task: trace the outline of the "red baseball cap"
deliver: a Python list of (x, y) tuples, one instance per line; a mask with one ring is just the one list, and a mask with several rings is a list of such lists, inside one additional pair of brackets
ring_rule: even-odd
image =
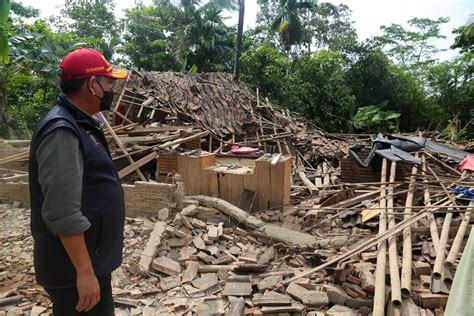
[(88, 77), (101, 75), (117, 79), (126, 79), (128, 75), (128, 70), (113, 68), (100, 51), (89, 48), (79, 48), (66, 55), (60, 63), (60, 69), (59, 73), (60, 79), (64, 81), (67, 80), (79, 79)]

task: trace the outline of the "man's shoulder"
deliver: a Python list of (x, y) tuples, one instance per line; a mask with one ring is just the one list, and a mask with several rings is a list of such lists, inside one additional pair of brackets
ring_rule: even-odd
[(77, 134), (77, 125), (72, 114), (68, 110), (61, 106), (55, 105), (43, 119), (39, 123), (36, 128), (33, 138), (33, 140), (41, 142), (44, 137), (49, 134), (53, 131), (60, 128), (63, 129), (68, 129)]

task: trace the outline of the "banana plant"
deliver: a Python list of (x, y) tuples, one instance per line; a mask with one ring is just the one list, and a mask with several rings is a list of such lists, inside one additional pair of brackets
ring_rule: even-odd
[(0, 124), (4, 124), (9, 127), (10, 135), (12, 135), (11, 122), (8, 113), (8, 107), (7, 86), (8, 80), (18, 73), (29, 73), (41, 77), (47, 82), (57, 87), (59, 81), (56, 75), (59, 63), (63, 55), (69, 51), (86, 43), (79, 42), (52, 42), (46, 35), (38, 33), (24, 33), (12, 37), (7, 41), (9, 48), (9, 63), (0, 63)]
[(10, 61), (9, 52), (8, 37), (8, 33), (7, 29), (8, 25), (8, 19), (11, 6), (11, 0), (0, 0), (0, 59), (3, 64), (8, 64)]

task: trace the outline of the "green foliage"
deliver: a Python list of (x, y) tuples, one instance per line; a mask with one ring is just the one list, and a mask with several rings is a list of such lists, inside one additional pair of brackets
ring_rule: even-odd
[(292, 45), (299, 44), (304, 40), (304, 30), (301, 18), (302, 14), (308, 11), (314, 10), (316, 4), (310, 1), (286, 0), (280, 0), (280, 5), (278, 8), (277, 15), (273, 21), (271, 27), (272, 30), (278, 32), (280, 35), (281, 42), (284, 49), (288, 56)]
[(438, 136), (439, 139), (443, 139), (448, 141), (460, 143), (466, 143), (471, 141), (473, 136), (472, 129), (472, 125), (474, 124), (474, 120), (472, 118), (465, 127), (460, 126), (460, 121), (456, 118), (452, 119), (454, 120), (450, 120), (448, 126), (441, 131)]
[(40, 11), (30, 6), (26, 6), (21, 3), (22, 2), (12, 1), (11, 6), (11, 12), (20, 17), (29, 18), (37, 18), (39, 15)]
[(292, 72), (289, 78), (288, 95), (288, 103), (285, 104), (292, 109), (303, 114), (317, 125), (328, 130), (341, 132), (348, 129), (348, 120), (355, 112), (355, 100), (350, 90), (345, 82), (345, 69), (348, 65), (340, 53), (332, 51), (319, 51), (321, 52), (303, 54), (303, 56), (295, 62), (292, 68)]
[(341, 4), (337, 5), (327, 2), (323, 2), (318, 4), (314, 10), (308, 11), (304, 19), (303, 23), (305, 30), (305, 45), (308, 51), (314, 50), (318, 51), (324, 49), (328, 49), (340, 52), (346, 56), (352, 54), (358, 46), (357, 35), (350, 16), (351, 12), (348, 6)]
[(454, 44), (450, 47), (454, 49), (456, 48), (460, 48), (461, 52), (468, 53), (466, 52), (474, 53), (474, 15), (471, 15), (471, 21), (465, 25), (453, 30), (453, 34), (457, 34), (458, 35), (455, 37)]
[(449, 18), (441, 17), (436, 20), (424, 18), (414, 18), (408, 21), (409, 30), (398, 24), (392, 24), (389, 26), (382, 26), (383, 35), (375, 39), (377, 45), (385, 50), (388, 56), (392, 57), (398, 64), (408, 69), (416, 70), (423, 65), (431, 65), (435, 60), (434, 55), (440, 51), (432, 42), (433, 40), (445, 38), (440, 32), (440, 26), (448, 22)]
[[(113, 0), (96, 0), (86, 1), (66, 0), (64, 7), (61, 11), (62, 16), (57, 18), (64, 25), (57, 25), (74, 33), (91, 46), (102, 51), (107, 59), (111, 58), (118, 44), (117, 37), (119, 37), (120, 27), (117, 27), (117, 22), (113, 11), (115, 6)], [(71, 19), (70, 23), (66, 22), (65, 18)]]
[(444, 122), (456, 118), (461, 126), (465, 126), (470, 125), (467, 131), (474, 135), (474, 130), (472, 124), (469, 124), (474, 118), (472, 110), (474, 102), (474, 82), (472, 79), (472, 63), (462, 58), (457, 58), (452, 61), (441, 63), (431, 68), (427, 76), (428, 86), (431, 93), (430, 98), (431, 103), (443, 109), (445, 116)]
[(146, 70), (155, 70), (159, 71), (180, 70), (171, 51), (171, 41), (165, 34), (167, 30), (163, 16), (163, 10), (155, 6), (136, 6), (138, 7), (126, 11), (126, 31), (124, 35), (124, 42), (121, 50), (130, 60), (131, 66)]
[(275, 46), (268, 42), (265, 42), (261, 46), (260, 44), (252, 45), (246, 49), (241, 58), (242, 66), (242, 71), (240, 79), (254, 89), (259, 89), (262, 94), (266, 96), (272, 101), (284, 105), (283, 101), (285, 98), (284, 92), (285, 80), (285, 72), (290, 63), (286, 56), (279, 51)]
[(1, 63), (6, 64), (10, 62), (9, 52), (8, 37), (8, 17), (10, 12), (11, 4), (11, 0), (1, 0), (0, 3), (0, 55)]
[[(311, 0), (257, 0), (261, 9), (257, 17), (257, 26), (244, 34), (240, 79), (253, 89), (259, 89), (261, 97), (268, 97), (272, 102), (300, 113), (320, 127), (332, 132), (347, 132), (356, 129), (367, 132), (390, 131), (413, 131), (417, 129), (435, 129), (443, 131), (442, 136), (452, 140), (454, 134), (458, 141), (473, 136), (473, 116), (472, 103), (474, 105), (472, 20), (454, 31), (457, 36), (452, 48), (460, 48), (461, 55), (450, 61), (438, 62), (435, 57), (439, 51), (432, 42), (443, 37), (439, 28), (448, 21), (445, 17), (434, 20), (415, 18), (410, 20), (407, 27), (396, 24), (383, 27), (383, 35), (365, 43), (358, 42), (349, 6)], [(29, 137), (29, 133), (54, 102), (58, 92), (55, 71), (61, 58), (80, 43), (102, 50), (107, 58), (120, 62), (130, 68), (164, 71), (179, 71), (190, 73), (213, 71), (233, 72), (236, 28), (225, 24), (224, 11), (235, 10), (237, 0), (155, 0), (148, 6), (137, 0), (135, 7), (126, 11), (124, 19), (118, 21), (113, 12), (115, 0), (74, 1), (66, 0), (62, 16), (45, 20), (39, 19), (37, 9), (12, 1), (12, 14), (1, 31), (10, 38), (10, 45), (0, 41), (0, 47), (10, 48), (11, 64), (0, 66), (0, 120), (9, 123), (1, 125), (3, 136), (7, 134), (6, 125), (20, 137)]]
[(234, 45), (234, 35), (235, 31), (224, 24), (221, 13), (225, 9), (234, 9), (236, 8), (232, 1), (216, 0), (210, 1), (204, 5), (200, 5), (200, 2), (196, 0), (182, 0), (175, 5), (173, 1), (167, 0), (161, 0), (157, 2), (159, 10), (163, 10), (163, 20), (166, 26), (167, 31), (169, 31), (173, 54), (180, 67), (180, 71), (185, 71), (196, 65), (197, 69), (202, 72), (209, 71), (231, 71)]
[(34, 77), (28, 74), (20, 73), (11, 78), (8, 82), (6, 87), (9, 92), (8, 97), (8, 101), (12, 106), (9, 107), (9, 114), (11, 117), (11, 126), (16, 132), (18, 138), (25, 139), (32, 138), (30, 137), (37, 123), (50, 109), (56, 98), (59, 91), (56, 87), (49, 85), (40, 77)]
[(397, 130), (397, 124), (401, 114), (391, 111), (383, 111), (383, 109), (387, 104), (387, 100), (377, 105), (364, 106), (359, 108), (357, 113), (352, 118), (352, 122), (356, 128), (364, 128), (365, 131), (382, 132), (386, 132), (388, 131), (393, 132)]

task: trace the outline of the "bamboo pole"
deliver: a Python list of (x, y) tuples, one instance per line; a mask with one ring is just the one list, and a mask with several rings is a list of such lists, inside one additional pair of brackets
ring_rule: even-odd
[[(440, 238), (440, 242), (432, 272), (431, 289), (432, 293), (436, 293), (440, 292), (443, 264), (444, 260), (445, 262), (446, 254), (447, 244), (449, 236), (449, 232), (453, 213), (447, 213), (444, 221)], [(448, 208), (449, 210), (453, 208)]]
[[(433, 293), (437, 293), (441, 291), (442, 282), (441, 281), (443, 273), (443, 264), (445, 260), (446, 256), (447, 242), (448, 242), (449, 234), (453, 213), (449, 212), (453, 208), (448, 206), (448, 212), (445, 217), (440, 238), (439, 251), (437, 251), (435, 262), (433, 268), (431, 282), (431, 290)], [(450, 201), (452, 206), (457, 206), (457, 205), (455, 200), (442, 182), (440, 182), (440, 185)], [(428, 166), (427, 167), (429, 170), (438, 181), (439, 179), (438, 175)]]
[[(391, 301), (394, 308), (400, 308), (402, 300), (401, 295), (401, 289), (399, 269), (396, 239), (397, 235), (393, 235), (388, 239), (389, 255), (390, 282), (391, 286)], [(388, 197), (387, 202), (387, 209), (392, 214), (387, 215), (388, 221), (388, 228), (391, 229), (396, 225), (395, 217), (393, 214), (393, 193), (394, 189), (392, 184), (388, 186), (389, 199)], [(391, 162), (390, 177), (389, 181), (394, 183), (396, 175), (396, 162)]]
[[(409, 226), (404, 229), (403, 234), (403, 249), (401, 279), (401, 293), (404, 298), (409, 298), (411, 295), (412, 253), (411, 227)], [(412, 206), (413, 204), (415, 183), (417, 170), (418, 170), (416, 166), (412, 166), (412, 176), (410, 177), (409, 188), (407, 195), (405, 206), (405, 214), (404, 218), (406, 219), (411, 217)]]
[[(465, 213), (464, 217), (457, 232), (449, 253), (444, 263), (444, 266), (449, 269), (452, 269), (456, 260), (458, 256), (459, 251), (461, 247), (462, 242), (466, 233), (468, 225), (469, 225), (471, 215), (471, 211)], [(472, 201), (470, 205), (474, 206), (473, 202)]]
[(0, 162), (6, 161), (8, 160), (15, 159), (19, 157), (25, 156), (25, 155), (29, 154), (29, 151), (25, 151), (12, 155), (8, 156), (0, 159)]
[[(421, 219), (425, 217), (427, 213), (433, 212), (436, 209), (424, 209), (416, 214), (404, 219), (400, 222), (392, 229), (387, 230), (383, 235), (378, 235), (372, 238), (358, 246), (316, 267), (309, 270), (296, 275), (289, 279), (284, 280), (281, 284), (285, 285), (290, 283), (301, 278), (307, 277), (325, 268), (352, 257), (375, 246), (381, 242), (386, 240), (394, 234), (402, 232), (405, 228), (410, 226), (417, 222)], [(439, 208), (443, 208), (450, 204), (450, 203), (446, 197), (432, 204)]]
[[(377, 265), (375, 275), (376, 280), (375, 285), (374, 301), (373, 310), (373, 316), (385, 316), (385, 280), (386, 260), (387, 252), (386, 245), (386, 241), (382, 241), (378, 247), (377, 261)], [(379, 231), (378, 235), (383, 235), (386, 231), (387, 227), (386, 216), (386, 196), (386, 185), (382, 185), (380, 192), (380, 205), (382, 208), (379, 219)], [(381, 182), (386, 182), (387, 164), (387, 160), (383, 158), (381, 174)]]
[[(428, 216), (430, 231), (430, 233), (435, 251), (436, 252), (438, 251), (439, 247), (439, 234), (435, 218), (433, 214), (432, 213), (428, 215)], [(424, 193), (424, 205), (427, 207), (431, 206), (431, 198), (429, 188), (427, 184), (428, 180), (426, 177), (423, 179)], [(426, 174), (427, 169), (426, 164), (426, 158), (423, 154), (422, 159), (422, 175), (425, 176)]]

